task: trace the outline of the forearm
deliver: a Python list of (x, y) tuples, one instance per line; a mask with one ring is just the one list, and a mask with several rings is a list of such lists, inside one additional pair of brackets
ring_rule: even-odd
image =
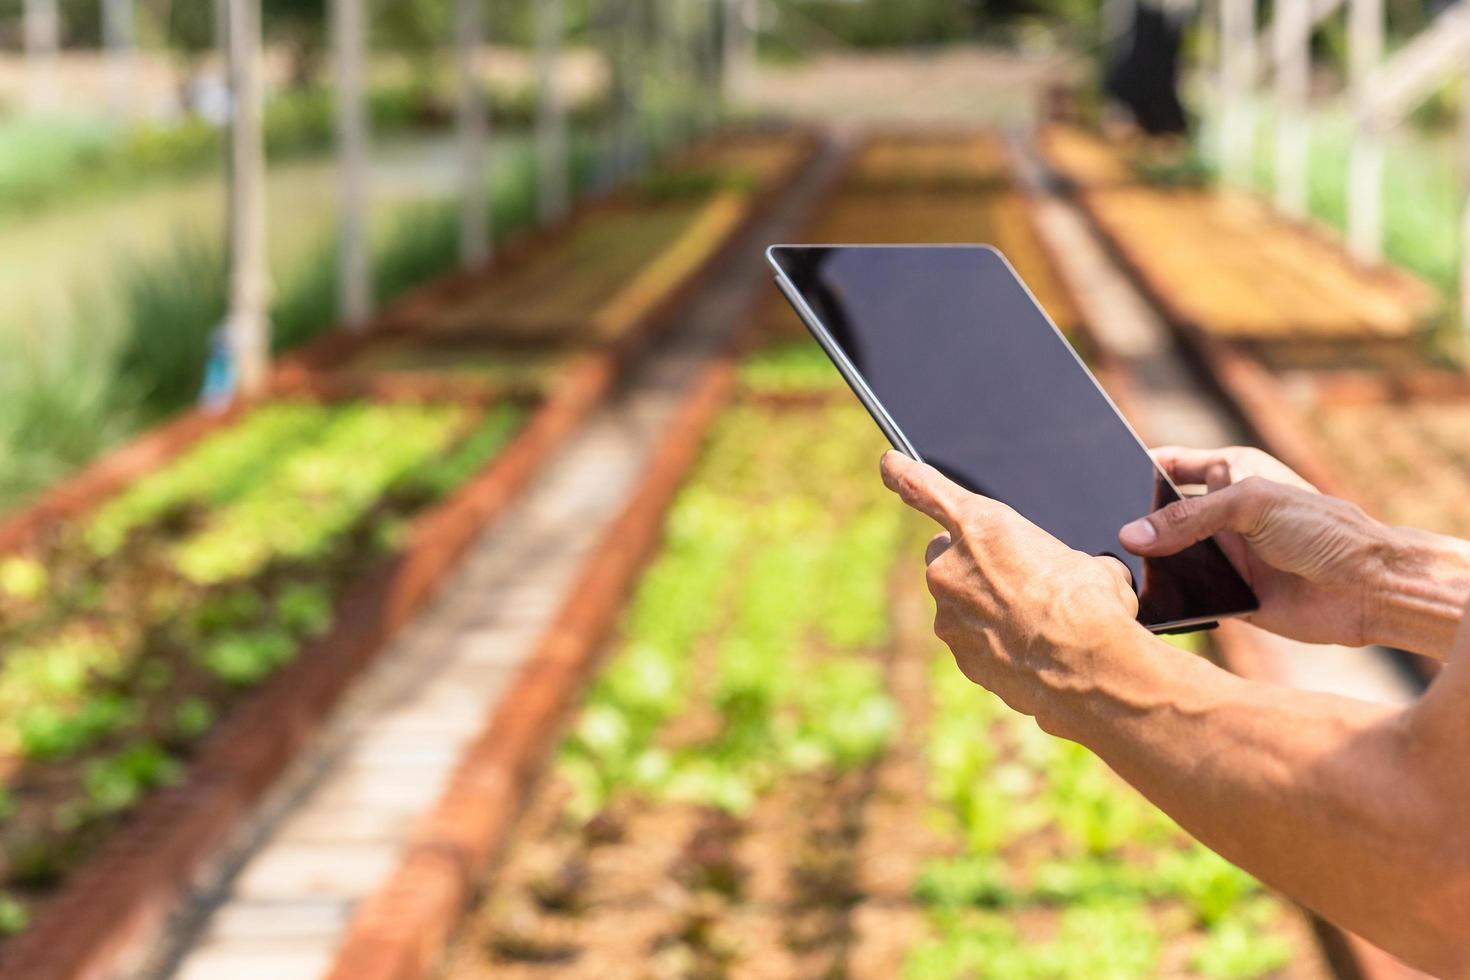
[(1400, 709), (1246, 682), (1147, 636), (1127, 632), (1117, 641), (1126, 648), (1100, 654), (1109, 664), (1097, 682), (1058, 693), (1042, 723), (1061, 718), (1054, 730), (1085, 744), (1195, 836), (1279, 890), (1395, 952), (1449, 977), (1466, 974), (1464, 924), (1470, 914), (1470, 852), (1461, 841), (1463, 817), (1470, 803), (1463, 756), (1440, 748), (1446, 741)]
[(1470, 594), (1470, 542), (1407, 528), (1389, 528), (1380, 573), (1367, 598), (1364, 631), (1369, 642), (1398, 648), (1445, 660)]

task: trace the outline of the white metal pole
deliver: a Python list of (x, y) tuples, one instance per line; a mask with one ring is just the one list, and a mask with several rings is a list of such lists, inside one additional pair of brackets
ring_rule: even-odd
[(1119, 53), (1118, 49), (1129, 39), (1137, 9), (1137, 0), (1102, 0), (1100, 15), (1103, 47), (1111, 57)]
[(1307, 212), (1309, 135), (1308, 103), (1310, 82), (1311, 0), (1278, 0), (1272, 27), (1274, 74), (1277, 108), (1275, 158), (1275, 200), (1280, 209), (1294, 217), (1303, 217)]
[(29, 108), (34, 112), (41, 113), (57, 110), (60, 104), (57, 63), (60, 45), (60, 18), (57, 0), (25, 0), (23, 29), (25, 49)]
[(1255, 0), (1219, 0), (1220, 17), (1221, 125), (1221, 168), (1226, 177), (1239, 183), (1248, 180), (1251, 172), (1255, 123), (1252, 102), (1254, 81), (1257, 75), (1255, 53)]
[[(1459, 151), (1461, 186), (1466, 195), (1462, 207), (1459, 241), (1460, 246), (1459, 291), (1462, 342), (1470, 339), (1470, 73), (1461, 78), (1461, 101), (1459, 123)], [(1470, 345), (1464, 352), (1470, 355)], [(1470, 366), (1470, 357), (1466, 357), (1466, 363)]]
[(110, 105), (114, 111), (126, 116), (132, 115), (136, 107), (134, 87), (136, 83), (136, 14), (134, 0), (103, 0), (102, 7), (103, 38), (106, 55)]
[(340, 296), (342, 316), (348, 328), (360, 328), (371, 313), (370, 229), (367, 212), (368, 177), (367, 166), (367, 146), (368, 132), (364, 88), (364, 72), (366, 56), (366, 22), (363, 0), (333, 0), (331, 9), (333, 38), (337, 72), (337, 125), (340, 192)]
[(751, 0), (723, 0), (724, 23), (723, 28), (723, 97), (727, 104), (738, 104), (748, 96), (754, 73), (754, 15), (755, 3)]
[(460, 253), (463, 264), (470, 267), (481, 265), (489, 259), (491, 252), (492, 219), (490, 182), (488, 178), (489, 123), (479, 59), (483, 43), (482, 0), (456, 0), (456, 45), (459, 80), (457, 116), (461, 166)]
[(1368, 78), (1382, 59), (1384, 43), (1384, 0), (1350, 0), (1349, 17), (1349, 87), (1355, 110), (1355, 137), (1350, 154), (1347, 204), (1348, 238), (1351, 251), (1363, 262), (1378, 262), (1382, 256), (1383, 135), (1376, 124), (1362, 115)]
[(538, 196), (541, 221), (548, 223), (564, 219), (569, 207), (569, 179), (567, 153), (566, 113), (561, 89), (560, 56), (563, 26), (561, 0), (539, 0), (535, 3), (536, 63), (539, 95), (537, 116)]
[(262, 125), (262, 84), (260, 0), (229, 0), (228, 9), (228, 64), (231, 98), (229, 213), (230, 217), (230, 305), (226, 334), (236, 372), (237, 391), (248, 396), (263, 389), (268, 369), (270, 327), (267, 318), (269, 295), (266, 252), (265, 167)]

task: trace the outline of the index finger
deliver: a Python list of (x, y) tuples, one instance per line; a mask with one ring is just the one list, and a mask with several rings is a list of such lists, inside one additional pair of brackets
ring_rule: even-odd
[(888, 488), (899, 494), (905, 503), (930, 517), (944, 527), (955, 539), (961, 535), (960, 518), (965, 502), (971, 495), (932, 466), (922, 463), (894, 450), (890, 450), (882, 456), (881, 467), (883, 481)]

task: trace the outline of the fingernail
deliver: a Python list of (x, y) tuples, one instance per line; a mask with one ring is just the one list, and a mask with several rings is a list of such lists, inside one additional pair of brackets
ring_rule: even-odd
[(1156, 529), (1148, 519), (1144, 518), (1133, 521), (1122, 528), (1119, 535), (1122, 543), (1131, 547), (1144, 547), (1153, 543), (1157, 537)]

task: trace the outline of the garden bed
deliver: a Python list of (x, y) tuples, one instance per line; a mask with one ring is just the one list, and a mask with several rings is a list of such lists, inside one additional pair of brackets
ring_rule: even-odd
[(1387, 266), (1368, 267), (1352, 259), (1335, 236), (1318, 227), (1285, 218), (1250, 193), (1197, 186), (1171, 187), (1145, 181), (1122, 149), (1074, 127), (1053, 126), (1043, 130), (1038, 143), (1048, 166), (1072, 187), (1080, 204), (1122, 261), (1175, 323), (1223, 340), (1262, 343), (1396, 342), (1411, 346), (1441, 311), (1441, 301), (1432, 288), (1407, 272)]
[[(940, 139), (890, 134), (864, 143), (855, 152), (812, 219), (792, 243), (913, 244), (985, 243), (994, 245), (1006, 255), (1048, 314), (1075, 343), (1083, 343), (1077, 309), (1035, 230), (1031, 205), (1025, 195), (1007, 184), (1004, 145), (993, 135), (950, 136)], [(806, 337), (805, 329), (787, 303), (773, 291), (757, 314), (758, 330), (766, 337)], [(969, 174), (963, 182), (956, 175)]]
[(967, 973), (1046, 976), (1322, 976), (1313, 945), (1299, 918), (1239, 872), (1187, 839), (1081, 748), (1047, 737), (962, 678), (930, 634), (917, 557), (929, 528), (894, 502), (873, 475), (882, 440), (856, 405), (814, 396), (804, 406), (751, 393), (722, 416), (665, 523), (664, 542), (625, 611), (606, 669), (594, 681), (489, 886), (446, 958), (443, 976), (609, 976), (647, 966), (670, 976), (819, 975), (950, 977)]
[[(192, 413), (110, 456), (0, 527), (0, 630), (7, 656), (0, 664), (0, 846), (0, 931), (20, 935), (0, 946), (0, 966), (8, 976), (71, 976), (103, 970), (156, 925), (181, 887), (316, 728), (348, 681), (424, 601), (462, 548), (499, 511), (614, 382), (619, 373), (779, 188), (745, 192), (690, 244), (675, 240), (646, 258), (636, 298), (611, 299), (616, 341), (588, 346), (515, 345), (497, 337), (417, 337), (412, 319), (478, 288), (464, 273), (416, 292), (362, 334), (333, 336), (281, 364), (272, 377), (272, 398), (220, 414)], [(567, 236), (553, 233), (509, 250), (514, 260), (491, 268), (491, 283), (503, 283)], [(573, 227), (590, 229), (607, 205), (592, 205)]]
[(691, 151), (668, 169), (643, 180), (639, 185), (590, 206), (555, 238), (531, 252), (507, 256), (508, 275), (496, 276), (414, 326), (423, 333), (527, 343), (587, 343), (619, 341), (648, 317), (655, 305), (702, 268), (759, 206), (785, 187), (816, 150), (807, 134), (796, 132), (717, 138)]
[(1009, 186), (1012, 181), (1010, 161), (1002, 136), (990, 131), (963, 131), (948, 134), (923, 132), (899, 133), (869, 137), (859, 149), (848, 173), (848, 184), (877, 189), (901, 189), (905, 187), (958, 190), (978, 190)]

